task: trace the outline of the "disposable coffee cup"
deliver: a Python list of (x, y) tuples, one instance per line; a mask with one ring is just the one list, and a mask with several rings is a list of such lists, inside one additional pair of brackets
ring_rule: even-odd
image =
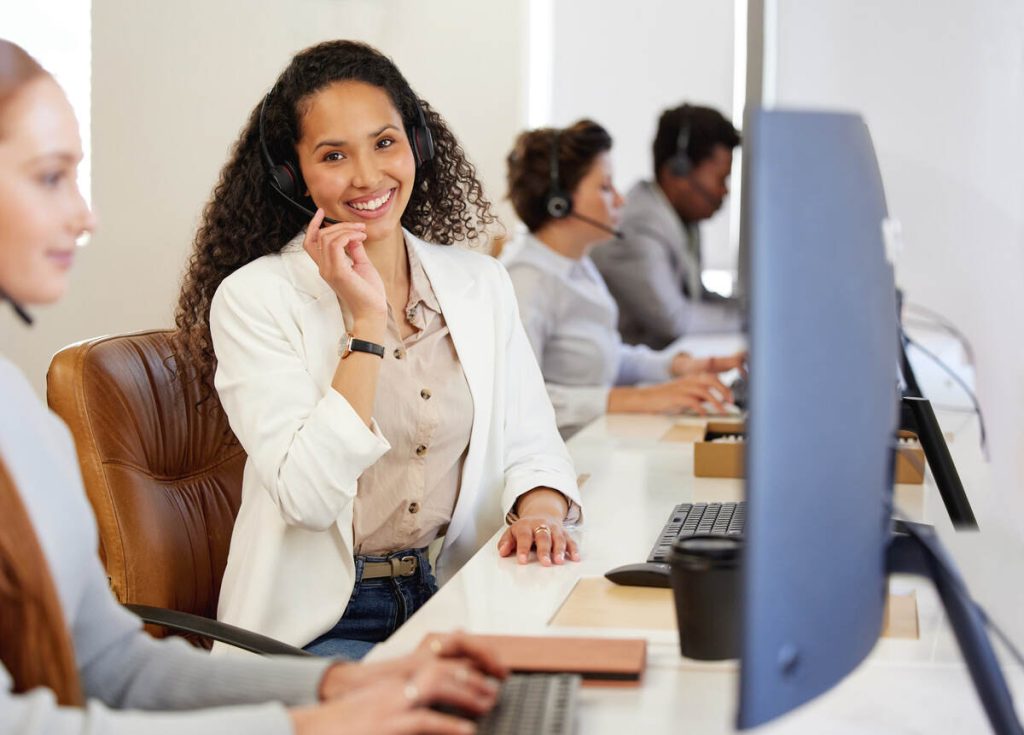
[(671, 557), (671, 582), (674, 596), (681, 652), (687, 658), (709, 661), (737, 658), (740, 653), (740, 607), (741, 587), (740, 568), (742, 541), (736, 537), (713, 536), (693, 536), (678, 540), (673, 547)]

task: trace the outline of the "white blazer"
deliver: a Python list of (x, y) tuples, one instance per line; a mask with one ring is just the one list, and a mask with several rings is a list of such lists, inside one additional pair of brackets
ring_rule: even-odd
[[(358, 477), (391, 447), (374, 422), (369, 430), (345, 399), (331, 387), (345, 326), (335, 295), (303, 248), (301, 234), (278, 254), (264, 256), (232, 273), (218, 288), (211, 307), (210, 324), (218, 364), (214, 382), (232, 428), (247, 453), (241, 501), (219, 599), (218, 618), (301, 647), (332, 627), (343, 614), (354, 584), (352, 516)], [(455, 247), (430, 244), (404, 232), (420, 259), (441, 307), (473, 398), (473, 425), (458, 498), (435, 572), (442, 583), (496, 532), (518, 496), (537, 486), (553, 487), (580, 503), (572, 462), (557, 431), (554, 414), (534, 355), (521, 325), (512, 285), (504, 267), (491, 257)]]

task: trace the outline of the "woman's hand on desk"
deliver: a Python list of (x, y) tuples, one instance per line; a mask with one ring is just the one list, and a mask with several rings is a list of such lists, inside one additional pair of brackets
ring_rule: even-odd
[(620, 386), (610, 389), (608, 401), (608, 413), (652, 413), (675, 414), (689, 409), (701, 415), (708, 413), (705, 404), (710, 405), (716, 412), (725, 413), (726, 409), (724, 403), (732, 403), (732, 393), (716, 376), (707, 373), (698, 375), (675, 379), (664, 383), (647, 386)]
[(498, 543), (499, 556), (505, 557), (517, 554), (519, 564), (528, 564), (530, 550), (535, 547), (538, 561), (543, 565), (563, 564), (566, 558), (576, 561), (580, 559), (578, 546), (565, 529), (563, 521), (568, 511), (568, 500), (559, 492), (549, 488), (537, 488), (520, 496), (515, 511), (518, 517), (505, 531)]

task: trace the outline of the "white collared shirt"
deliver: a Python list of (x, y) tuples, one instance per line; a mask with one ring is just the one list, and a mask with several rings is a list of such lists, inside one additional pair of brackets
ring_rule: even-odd
[(607, 411), (608, 394), (612, 386), (669, 380), (673, 353), (623, 343), (617, 330), (618, 309), (599, 272), (588, 256), (575, 260), (559, 254), (529, 234), (525, 234), (501, 257), (515, 286), (522, 321), (541, 368), (562, 436), (567, 437)]

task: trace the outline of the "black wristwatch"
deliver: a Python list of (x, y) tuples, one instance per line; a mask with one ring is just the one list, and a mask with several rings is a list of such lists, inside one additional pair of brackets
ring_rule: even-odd
[(373, 354), (383, 359), (385, 353), (385, 349), (383, 345), (372, 342), (359, 339), (347, 334), (339, 343), (339, 355), (341, 359), (345, 359), (353, 352), (363, 352)]

